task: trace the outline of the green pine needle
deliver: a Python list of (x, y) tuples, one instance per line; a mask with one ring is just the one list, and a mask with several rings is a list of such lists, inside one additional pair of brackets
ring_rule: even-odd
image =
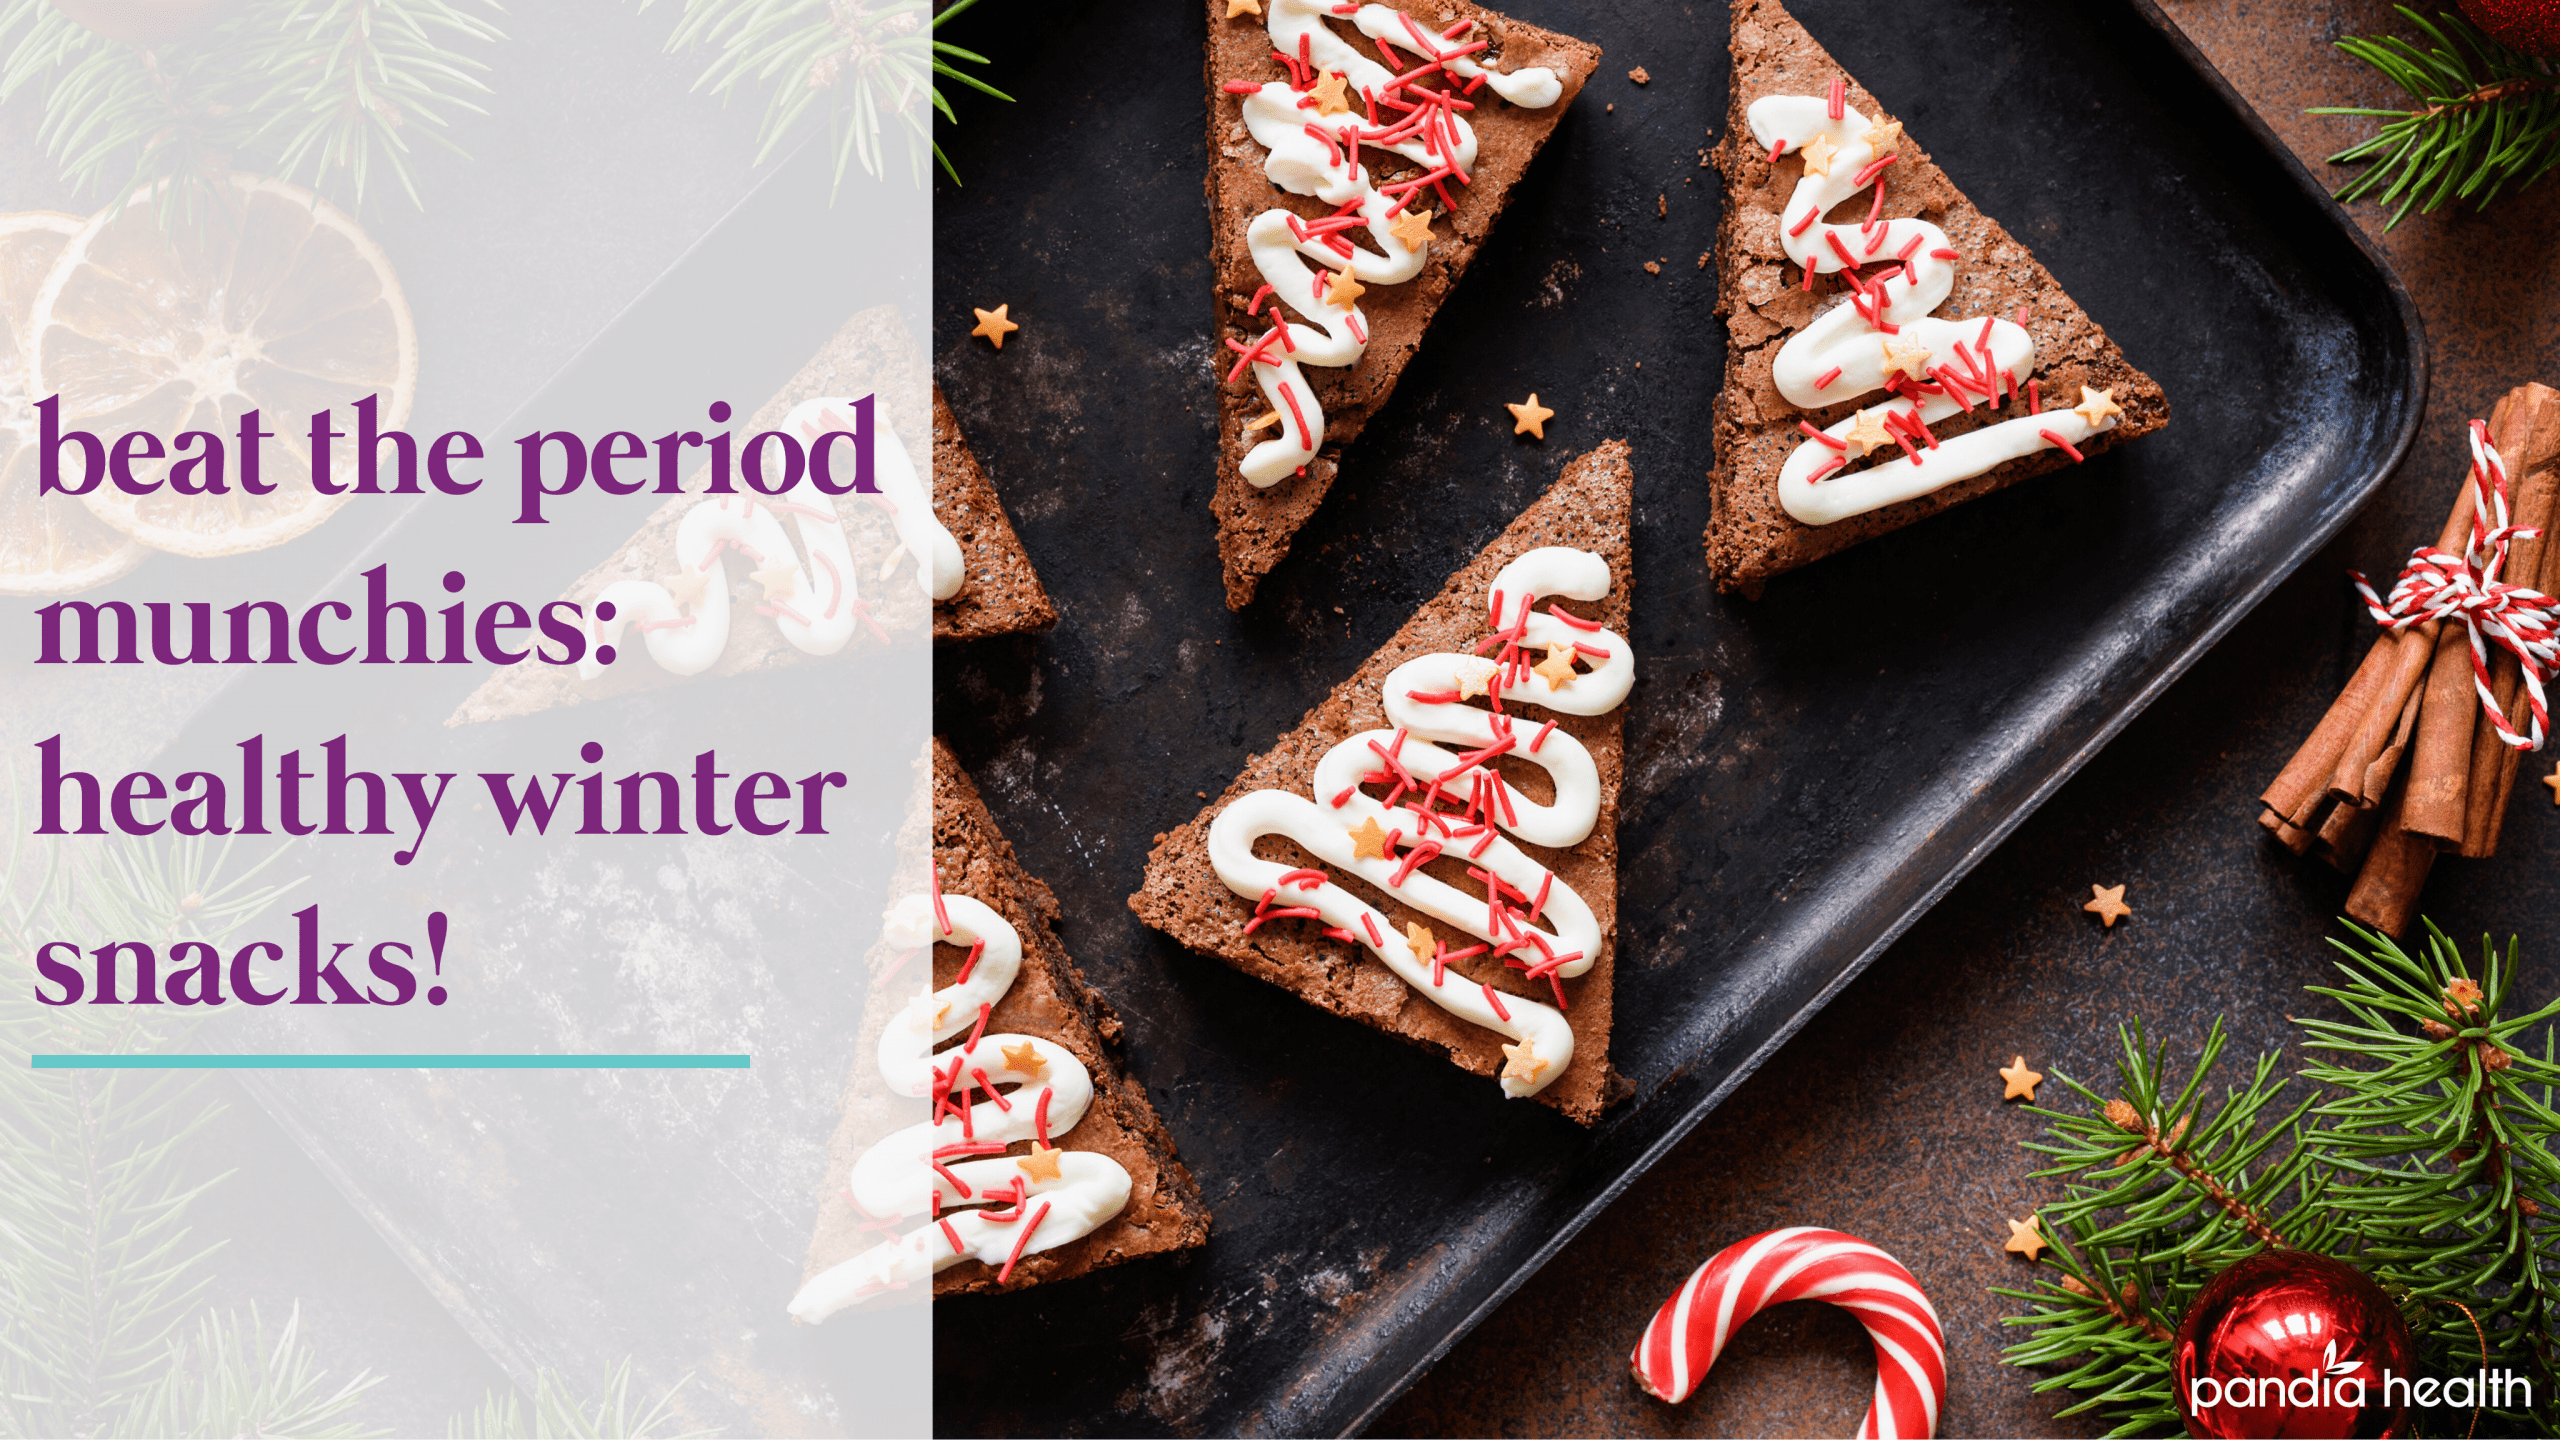
[(717, 52), (694, 86), (726, 100), (742, 89), (762, 89), (767, 96), (758, 136), (759, 164), (815, 116), (825, 122), (836, 190), (855, 163), (873, 177), (884, 176), (893, 137), (899, 142), (919, 183), (923, 178), (922, 157), (928, 151), (957, 184), (957, 172), (930, 131), (934, 116), (957, 124), (957, 115), (939, 83), (945, 79), (1008, 102), (1009, 96), (953, 63), (987, 64), (986, 58), (931, 34), (977, 1), (959, 0), (925, 22), (925, 0), (687, 0), (667, 47), (671, 52), (701, 46)]
[(2373, 137), (2329, 157), (2332, 164), (2366, 164), (2368, 168), (2336, 192), (2341, 201), (2371, 196), (2394, 211), (2385, 227), (2395, 226), (2413, 207), (2429, 211), (2454, 198), (2484, 207), (2510, 188), (2522, 189), (2560, 163), (2560, 80), (2546, 63), (2490, 39), (2454, 13), (2426, 16), (2404, 5), (2395, 8), (2425, 35), (2422, 42), (2399, 37), (2350, 37), (2336, 42), (2342, 51), (2374, 67), (2416, 102), (2414, 108), (2314, 107), (2308, 114), (2371, 116), (2386, 122)]
[(354, 207), (386, 176), (420, 205), (412, 161), (415, 141), (457, 149), (445, 132), (456, 115), (481, 113), (483, 50), (499, 41), (497, 0), (248, 0), (207, 26), (149, 46), (106, 39), (73, 22), (48, 0), (0, 0), (0, 102), (32, 83), (44, 86), (44, 113), (37, 139), (72, 185), (118, 202), (161, 183), (163, 214), (222, 195), (221, 177), (234, 167), (262, 171), (326, 191), (343, 190)]

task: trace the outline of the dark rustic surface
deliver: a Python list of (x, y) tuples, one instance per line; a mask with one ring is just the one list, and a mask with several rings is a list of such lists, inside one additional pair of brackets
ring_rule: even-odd
[[(2100, 1079), (2118, 1019), (2140, 1017), (2159, 1035), (2185, 1038), (2227, 1015), (2237, 1056), (2289, 1043), (2288, 1013), (2319, 1013), (2300, 987), (2320, 980), (2345, 880), (2262, 842), (2250, 803), (2331, 697), (2362, 644), (2339, 574), (2347, 565), (2388, 570), (2441, 519), (2459, 469), (2460, 427), (2517, 382), (2560, 374), (2552, 279), (2560, 188), (2546, 185), (2491, 212), (2413, 216), (2389, 233), (2372, 205), (2353, 207), (2421, 304), (2435, 373), (2419, 447), (2382, 495), (1654, 1170), (1436, 1367), (1373, 1431), (1380, 1434), (1848, 1434), (1865, 1407), (1872, 1369), (1862, 1331), (1839, 1311), (1787, 1305), (1744, 1331), (1695, 1400), (1674, 1410), (1637, 1393), (1621, 1361), (1653, 1310), (1685, 1273), (1731, 1240), (1777, 1225), (1820, 1223), (1857, 1233), (1899, 1255), (1924, 1282), (1947, 1325), (1952, 1372), (1942, 1435), (2092, 1434), (1995, 1362), (2010, 1304), (1984, 1289), (2024, 1278), (2025, 1264), (2001, 1251), (2002, 1221), (2052, 1193), (2013, 1145), (2029, 1124), (2001, 1102), (1996, 1068), (2021, 1050), (2041, 1069)], [(2301, 114), (2311, 104), (2395, 104), (2389, 87), (2329, 47), (2341, 35), (2411, 32), (2383, 0), (2300, 3), (2162, 0), (2165, 7), (2316, 173), (2335, 183), (2351, 173), (2321, 164), (2372, 122)], [(2555, 825), (2545, 759), (2530, 761), (2497, 860), (2438, 866), (2425, 909), (2455, 934), (2523, 934), (2528, 995), (2547, 998), (2560, 969), (2547, 929)], [(2091, 882), (2124, 883), (2136, 914), (2108, 934), (2077, 908)]]
[[(2152, 35), (2115, 5), (2059, 15), (1993, 4), (1917, 38), (1860, 29), (1853, 6), (1807, 3), (1807, 20), (1965, 181), (2169, 387), (2184, 423), (2056, 485), (2023, 487), (1864, 548), (1752, 610), (1703, 588), (1702, 393), (1719, 354), (1701, 250), (1716, 180), (1695, 159), (1724, 103), (1721, 10), (1673, 19), (1677, 5), (1579, 7), (1562, 0), (1534, 16), (1610, 47), (1610, 58), (1411, 371), (1334, 498), (1251, 611), (1229, 620), (1207, 590), (1206, 429), (1205, 271), (1195, 216), (1197, 96), (1114, 67), (1195, 34), (1153, 12), (1087, 6), (1011, 30), (985, 23), (1022, 108), (970, 110), (954, 148), (971, 185), (937, 195), (938, 368), (1062, 609), (1045, 640), (945, 655), (941, 723), (1068, 912), (1067, 943), (1130, 1017), (1132, 1061), (1205, 1179), (1219, 1229), (1200, 1261), (939, 1311), (938, 1418), (953, 1432), (1313, 1430), (1344, 1415), (1331, 1396), (1399, 1373), (1418, 1309), (1543, 1215), (1532, 1189), (1573, 1174), (1575, 1146), (1403, 1053), (1190, 957), (1119, 912), (1151, 831), (1182, 818), (1364, 654), (1580, 445), (1625, 433), (1637, 447), (1638, 643), (1650, 678), (1635, 700), (1624, 892), (1632, 952), (1618, 1052), (1640, 1094), (1739, 1057), (1665, 1045), (1731, 993), (1736, 1014), (1756, 1004), (1752, 934), (1815, 910), (1833, 952), (1859, 952), (1858, 927), (1916, 897), (1833, 862), (1872, 841), (1880, 872), (1929, 842), (1904, 806), (1977, 740), (2014, 763), (1980, 777), (1995, 814), (2020, 775), (2050, 773), (2013, 708), (2020, 675), (2066, 656), (2105, 608), (2242, 525), (2194, 496), (2247, 507), (2266, 447), (2342, 438), (2348, 419), (2248, 428), (2321, 389), (2318, 351), (2287, 369), (2277, 320), (2223, 250), (2164, 276), (2143, 267), (2216, 222), (2221, 153), (2195, 153), (2205, 114), (2128, 101), (2128, 85), (2175, 86)], [(1938, 1113), (1889, 1121), (1798, 1075), (1777, 1107), (1757, 1083), (1682, 1149), (1684, 1173), (1720, 1177), (1709, 1195), (1645, 1187), (1609, 1218), (1617, 1259), (1580, 1245), (1434, 1383), (1442, 1413), (1399, 1411), (1385, 1427), (1583, 1432), (1647, 1424), (1617, 1357), (1677, 1274), (1748, 1230), (1809, 1219), (1867, 1228), (1943, 1289), (1970, 1365), (1993, 1314), (1949, 1255), (1976, 1250), (1989, 1213)], [(1928, 1157), (1940, 1184), (1832, 1168), (1736, 1188), (1727, 1152), (1783, 1133), (1787, 1155)], [(2115, 934), (2124, 992), (2166, 970), (2187, 976), (2181, 1023), (2217, 1005), (2199, 977), (2232, 972), (2220, 944), (2157, 954)], [(2001, 616), (1964, 609), (2017, 577), (1949, 568), (1998, 536), (2031, 554), (2035, 585)], [(1511, 440), (1494, 404), (1536, 389), (1561, 411), (1543, 446)], [(2335, 583), (2314, 594), (2325, 632), (2301, 676), (2324, 672), (2352, 632)], [(967, 306), (1006, 302), (1023, 326), (1000, 353), (967, 336)], [(1834, 612), (1846, 595), (1907, 597), (1928, 623)], [(1786, 1414), (1662, 1414), (1670, 1422), (1784, 1429)], [(1962, 952), (1989, 975), (2013, 974), (2024, 940)], [(2098, 694), (2146, 663), (2145, 637), (2115, 667), (2078, 670)], [(2077, 915), (2049, 874), (2034, 881), (2058, 936)], [(1929, 1196), (1898, 1229), (1856, 1199)], [(2271, 248), (2311, 255), (2318, 219), (2298, 217)], [(2198, 831), (2254, 845), (2245, 808)], [(2074, 1017), (2073, 1034), (2096, 1035), (2121, 1005)], [(998, 1353), (970, 1343), (990, 1332), (1028, 1342)], [(1429, 1117), (1423, 1142), (1393, 1130), (1402, 1116)], [(1874, 1014), (1871, 981), (1844, 1003)], [(2123, 62), (2079, 73), (2079, 54)]]

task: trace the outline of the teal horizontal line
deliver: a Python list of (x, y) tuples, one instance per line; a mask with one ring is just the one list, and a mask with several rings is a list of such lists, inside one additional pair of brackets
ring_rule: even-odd
[(750, 1069), (748, 1054), (288, 1054), (266, 1055), (218, 1054), (33, 1054), (30, 1061), (34, 1069), (214, 1069), (237, 1070), (394, 1069), (615, 1070), (624, 1069)]

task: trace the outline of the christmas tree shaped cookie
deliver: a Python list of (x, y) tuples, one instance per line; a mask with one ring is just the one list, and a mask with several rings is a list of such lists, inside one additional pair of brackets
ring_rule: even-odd
[(1629, 641), (1631, 473), (1625, 443), (1612, 441), (1569, 465), (1560, 479), (1349, 678), (1196, 818), (1157, 841), (1132, 910), (1185, 945), (1292, 991), (1307, 1001), (1446, 1053), (1453, 1062), (1590, 1125), (1613, 1088), (1607, 1057), (1616, 930), (1616, 839), (1624, 702), (1636, 670)]
[[(810, 1323), (867, 1300), (1030, 1287), (1142, 1256), (1187, 1250), (1205, 1243), (1209, 1216), (1143, 1088), (1126, 1078), (1108, 1046), (1121, 1029), (1111, 1004), (1090, 988), (1053, 933), (1059, 906), (1047, 886), (1024, 871), (959, 762), (937, 738), (930, 754), (931, 861), (905, 863), (901, 879), (916, 885), (892, 909), (871, 959), (872, 1014), (828, 1160), (829, 1184), (791, 1314)], [(900, 836), (903, 851), (922, 839), (921, 803)], [(931, 1102), (929, 1119), (901, 1126), (918, 1096)]]
[(1728, 126), (1714, 154), (1725, 179), (1718, 300), (1730, 331), (1726, 378), (1717, 402), (1708, 559), (1720, 589), (1755, 592), (1767, 578), (2033, 475), (2069, 464), (2165, 425), (2167, 400), (2021, 244), (1979, 210), (1776, 0), (1736, 0), (1732, 10), (1733, 86)]
[(1315, 0), (1208, 0), (1208, 179), (1217, 306), (1219, 467), (1214, 501), (1228, 604), (1240, 609), (1322, 500), (1345, 447), (1387, 400), (1434, 314), (1462, 276), (1526, 169), (1600, 59), (1599, 49), (1460, 0), (1408, 7)]

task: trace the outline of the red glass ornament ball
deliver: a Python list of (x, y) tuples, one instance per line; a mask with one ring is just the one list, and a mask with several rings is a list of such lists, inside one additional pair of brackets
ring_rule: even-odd
[[(2199, 1294), (2180, 1325), (2172, 1377), (2189, 1435), (2197, 1437), (2391, 1437), (2399, 1432), (2405, 1418), (2406, 1383), (2413, 1382), (2414, 1343), (2399, 1309), (2374, 1281), (2344, 1261), (2297, 1252), (2272, 1250), (2239, 1262), (2213, 1279)], [(2386, 1403), (2385, 1376), (2398, 1376), (2397, 1403)]]
[(2560, 58), (2560, 0), (2457, 0), (2462, 14), (2490, 37), (2526, 53), (2547, 58)]
[(151, 44), (179, 38), (214, 18), (228, 6), (229, 0), (52, 0), (56, 8), (70, 20), (106, 38), (140, 44)]

